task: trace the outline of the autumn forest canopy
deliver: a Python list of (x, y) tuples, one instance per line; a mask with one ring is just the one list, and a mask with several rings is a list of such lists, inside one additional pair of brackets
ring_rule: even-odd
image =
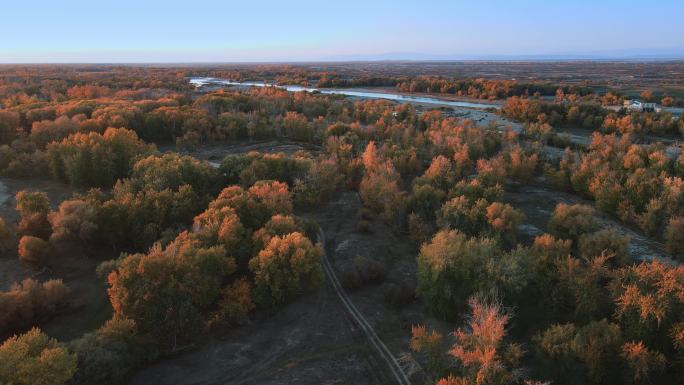
[[(273, 383), (399, 383), (452, 385), (557, 384), (684, 384), (684, 64), (677, 62), (628, 63), (382, 63), (356, 63), (172, 66), (51, 65), (0, 66), (0, 385), (191, 383)], [(198, 77), (433, 97), (442, 101), (484, 102), (489, 108), (456, 107), (437, 103), (402, 103), (383, 99), (214, 83), (195, 86), (189, 80)]]

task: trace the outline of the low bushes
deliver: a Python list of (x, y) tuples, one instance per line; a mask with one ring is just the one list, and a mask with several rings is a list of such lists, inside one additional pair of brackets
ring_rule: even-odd
[(0, 292), (0, 334), (15, 330), (21, 329), (34, 324), (38, 321), (48, 318), (63, 309), (67, 304), (67, 299), (70, 292), (69, 288), (60, 280), (50, 280), (40, 283), (32, 279), (26, 279), (20, 283), (16, 283), (11, 287), (9, 291)]

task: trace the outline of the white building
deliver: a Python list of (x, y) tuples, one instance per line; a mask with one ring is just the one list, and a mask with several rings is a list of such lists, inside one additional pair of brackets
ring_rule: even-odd
[(657, 112), (656, 103), (644, 103), (638, 100), (632, 100), (628, 100), (624, 101), (623, 107), (629, 111), (644, 112)]

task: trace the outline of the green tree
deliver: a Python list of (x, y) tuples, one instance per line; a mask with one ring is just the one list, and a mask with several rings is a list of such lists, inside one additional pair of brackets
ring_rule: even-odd
[(114, 385), (122, 383), (128, 373), (147, 358), (154, 355), (150, 347), (145, 348), (142, 344), (141, 339), (137, 334), (138, 330), (135, 324), (132, 320), (115, 317), (109, 320), (97, 330), (71, 342), (68, 347), (77, 354), (78, 362), (78, 369), (73, 381), (77, 384), (90, 385), (88, 384)]
[(16, 335), (6, 340), (0, 347), (0, 382), (17, 385), (59, 385), (66, 384), (73, 376), (77, 369), (77, 360), (76, 356), (63, 347), (55, 340), (50, 338), (38, 328), (33, 328), (26, 333), (18, 336)]
[(18, 229), (19, 234), (24, 235), (28, 235), (46, 239), (50, 236), (51, 229), (48, 219), (48, 214), (50, 211), (50, 200), (45, 192), (34, 192), (26, 190), (21, 190), (16, 195), (16, 209), (21, 217)]
[(118, 264), (118, 268), (109, 275), (108, 279), (110, 287), (108, 291), (115, 314), (120, 317), (134, 320), (140, 332), (152, 334), (160, 339), (161, 344), (175, 348), (179, 338), (187, 337), (198, 329), (205, 317), (205, 312), (217, 300), (224, 279), (235, 271), (235, 260), (227, 254), (222, 246), (205, 247), (189, 233), (183, 232), (173, 242), (164, 248), (157, 244), (150, 249), (149, 253), (129, 255)]
[(487, 292), (494, 288), (495, 277), (490, 276), (495, 263), (495, 257), (502, 252), (496, 242), (490, 238), (467, 238), (464, 234), (454, 230), (442, 230), (435, 234), (430, 243), (426, 243), (421, 247), (418, 259), (418, 283), (417, 292), (430, 307), (435, 314), (443, 318), (452, 319), (465, 307), (469, 298), (478, 291)]
[(254, 296), (257, 303), (264, 306), (273, 307), (287, 302), (295, 296), (313, 288), (320, 284), (323, 278), (323, 273), (320, 261), (323, 251), (319, 244), (315, 246), (301, 233), (295, 232), (284, 236), (276, 236), (271, 238), (267, 246), (256, 256), (250, 261), (249, 266), (255, 276)]
[(594, 217), (594, 211), (590, 206), (584, 205), (568, 205), (560, 202), (555, 208), (552, 217), (549, 222), (549, 229), (552, 234), (560, 238), (577, 240), (583, 234), (597, 230), (598, 224)]

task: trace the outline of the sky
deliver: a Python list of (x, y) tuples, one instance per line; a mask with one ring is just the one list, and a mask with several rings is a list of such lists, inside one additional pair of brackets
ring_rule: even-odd
[(376, 59), (460, 59), (570, 56), (580, 58), (619, 56), (684, 58), (684, 0), (641, 1), (585, 0), (471, 0), (376, 0), (312, 1), (290, 0), (191, 1), (123, 0), (0, 0), (0, 63), (87, 62), (94, 63), (185, 62), (322, 61)]

